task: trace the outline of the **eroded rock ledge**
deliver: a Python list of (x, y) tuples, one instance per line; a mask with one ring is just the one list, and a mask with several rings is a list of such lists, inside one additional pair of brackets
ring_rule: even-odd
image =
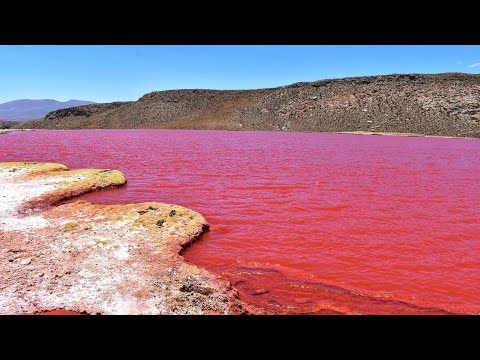
[(28, 314), (59, 309), (95, 314), (235, 314), (248, 312), (239, 300), (237, 291), (226, 281), (217, 276), (186, 262), (179, 253), (183, 247), (196, 239), (209, 225), (201, 214), (180, 206), (153, 202), (124, 205), (99, 205), (82, 201), (54, 206), (63, 200), (92, 191), (125, 184), (126, 180), (121, 172), (108, 169), (69, 170), (64, 165), (44, 163), (0, 163), (0, 314)]

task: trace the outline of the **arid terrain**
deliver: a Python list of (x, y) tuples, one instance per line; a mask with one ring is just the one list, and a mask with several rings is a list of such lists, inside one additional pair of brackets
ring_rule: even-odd
[(13, 128), (19, 125), (21, 123), (14, 121), (4, 120), (0, 120), (0, 130)]
[(0, 287), (0, 314), (29, 314), (60, 309), (89, 314), (235, 314), (247, 312), (238, 299), (238, 293), (228, 282), (211, 273), (185, 261), (179, 252), (209, 227), (205, 219), (201, 214), (180, 206), (153, 202), (124, 205), (97, 205), (82, 201), (56, 206), (63, 200), (89, 192), (124, 185), (127, 180), (121, 172), (109, 169), (91, 169), (69, 170), (64, 165), (47, 163), (18, 163), (0, 163), (0, 269), (2, 276)]
[(325, 132), (373, 132), (410, 133), (428, 135), (471, 137), (480, 137), (480, 74), (445, 73), (441, 74), (408, 74), (360, 77), (299, 83), (276, 88), (253, 90), (174, 90), (154, 92), (145, 95), (137, 101), (87, 105), (50, 112), (45, 118), (27, 122), (20, 128), (49, 129), (203, 129)]

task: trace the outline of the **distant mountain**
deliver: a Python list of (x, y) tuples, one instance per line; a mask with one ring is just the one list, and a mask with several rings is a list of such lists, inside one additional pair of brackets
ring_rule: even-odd
[(5, 120), (12, 120), (23, 121), (42, 118), (50, 112), (55, 110), (84, 105), (93, 104), (95, 102), (78, 100), (71, 100), (64, 102), (48, 99), (38, 100), (23, 99), (19, 100), (16, 100), (0, 104), (0, 119)]

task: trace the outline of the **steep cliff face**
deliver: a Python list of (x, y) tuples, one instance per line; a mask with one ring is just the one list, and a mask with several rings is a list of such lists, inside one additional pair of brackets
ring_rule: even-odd
[(418, 74), (359, 77), (294, 84), (278, 88), (253, 90), (174, 90), (149, 93), (134, 102), (89, 105), (51, 112), (45, 118), (24, 124), (22, 128), (61, 129), (103, 129), (107, 128), (156, 129), (213, 129), (236, 130), (303, 131), (334, 132), (351, 131), (416, 133), (430, 135), (480, 137), (480, 74), (446, 73), (442, 74)]

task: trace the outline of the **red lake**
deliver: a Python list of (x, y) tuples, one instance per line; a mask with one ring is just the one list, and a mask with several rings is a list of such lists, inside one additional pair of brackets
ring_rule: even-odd
[(239, 290), (241, 299), (254, 305), (283, 313), (306, 314), (381, 314), (480, 313), (480, 140), (464, 139), (307, 133), (150, 130), (17, 131), (0, 136), (0, 161), (30, 161), (63, 163), (71, 168), (111, 168), (121, 170), (129, 180), (126, 187), (81, 196), (88, 201), (107, 204), (155, 201), (181, 205), (200, 212), (211, 225), (211, 230), (183, 253), (187, 260), (225, 277)]

